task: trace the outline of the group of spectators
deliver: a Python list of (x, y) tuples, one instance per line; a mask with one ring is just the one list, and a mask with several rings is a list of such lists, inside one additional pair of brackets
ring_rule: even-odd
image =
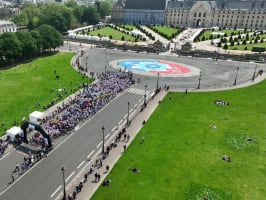
[(67, 102), (64, 102), (59, 106), (52, 112), (44, 118), (43, 123), (44, 128), (48, 131), (52, 138), (56, 138), (60, 135), (67, 133), (73, 130), (82, 120), (86, 120), (91, 117), (99, 110), (116, 97), (117, 94), (125, 89), (131, 85), (133, 81), (133, 74), (130, 72), (120, 71), (118, 72), (109, 72), (106, 74), (102, 73), (99, 77), (99, 81), (93, 84), (89, 85), (84, 85), (83, 89), (79, 92)]

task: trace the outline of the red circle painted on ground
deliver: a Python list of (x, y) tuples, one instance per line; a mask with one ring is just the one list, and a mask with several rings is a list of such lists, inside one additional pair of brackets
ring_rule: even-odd
[(175, 63), (159, 60), (157, 61), (162, 64), (166, 64), (168, 66), (167, 69), (163, 70), (152, 70), (148, 72), (153, 73), (170, 74), (185, 74), (191, 72), (191, 68), (190, 70), (188, 67)]

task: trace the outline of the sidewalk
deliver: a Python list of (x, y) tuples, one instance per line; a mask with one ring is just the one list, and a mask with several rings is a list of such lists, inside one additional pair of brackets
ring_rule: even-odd
[[(117, 143), (117, 147), (113, 148), (110, 152), (108, 157), (102, 160), (102, 167), (95, 167), (94, 171), (88, 177), (87, 181), (83, 185), (81, 192), (77, 193), (76, 199), (79, 200), (90, 199), (99, 186), (101, 186), (103, 182), (108, 174), (112, 169), (115, 164), (123, 154), (124, 149), (124, 145), (129, 146), (132, 141), (141, 129), (143, 125), (141, 124), (145, 120), (146, 122), (157, 107), (160, 100), (162, 100), (167, 93), (162, 89), (155, 97), (148, 102), (147, 107), (143, 111), (138, 113), (134, 119), (132, 120), (130, 125), (126, 130), (126, 135), (130, 135), (130, 139), (125, 141), (121, 138), (120, 142)], [(101, 152), (100, 151), (96, 153), (96, 156), (86, 163), (85, 167), (80, 171), (70, 185), (67, 185), (66, 190), (67, 195), (72, 193), (77, 185), (83, 180), (84, 174), (88, 172), (89, 167), (93, 164), (95, 165), (95, 160), (101, 156)], [(100, 181), (96, 182), (94, 174), (97, 173), (101, 175)], [(107, 164), (110, 168), (108, 172), (106, 170), (106, 166)], [(62, 194), (55, 199), (62, 199)], [(109, 139), (115, 140), (114, 139), (117, 134), (114, 134), (113, 138)], [(106, 144), (110, 144), (112, 142), (108, 141), (110, 142)]]

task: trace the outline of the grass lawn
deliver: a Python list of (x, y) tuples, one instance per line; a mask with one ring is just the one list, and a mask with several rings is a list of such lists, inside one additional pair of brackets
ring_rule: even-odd
[[(59, 53), (52, 56), (36, 59), (28, 63), (23, 64), (7, 69), (0, 70), (1, 74), (0, 75), (0, 122), (4, 121), (7, 129), (13, 126), (14, 120), (20, 123), (23, 117), (28, 118), (28, 115), (35, 110), (43, 111), (43, 107), (55, 99), (60, 100), (58, 89), (62, 89), (65, 88), (69, 95), (70, 93), (76, 91), (78, 88), (78, 84), (88, 80), (82, 78), (84, 77), (73, 69), (70, 64), (71, 58), (75, 55), (72, 53)], [(4, 128), (0, 126), (1, 136), (4, 132)], [(36, 107), (36, 102), (40, 102), (40, 107)], [(60, 75), (60, 79), (56, 80), (56, 75)], [(67, 93), (62, 93), (65, 99)]]
[(157, 30), (157, 31), (166, 35), (168, 36), (166, 37), (173, 37), (171, 36), (179, 31), (179, 29), (170, 27), (168, 26), (152, 26), (152, 28)]
[[(204, 33), (199, 37), (201, 38), (205, 37), (206, 40), (209, 40), (210, 36), (212, 33), (213, 32), (218, 32), (222, 33), (227, 34), (228, 37), (230, 37), (232, 32), (236, 33), (237, 35), (239, 31), (242, 35), (244, 32), (244, 30), (232, 30), (226, 29), (224, 30), (220, 30), (214, 31), (208, 30), (210, 31), (204, 31)], [(213, 39), (219, 38), (217, 36), (217, 35), (213, 34)]]
[[(205, 196), (210, 200), (254, 200), (265, 199), (266, 193), (266, 156), (266, 138), (265, 134), (266, 126), (266, 81), (257, 85), (236, 90), (215, 92), (195, 93), (178, 93), (168, 94), (148, 121), (108, 176), (112, 181), (109, 187), (101, 187), (97, 190), (92, 199), (124, 199), (133, 200), (137, 199), (202, 200)], [(230, 106), (220, 106), (213, 103), (218, 99), (229, 102)], [(230, 156), (231, 162), (221, 160), (223, 155)], [(140, 173), (136, 174), (129, 170), (134, 167), (140, 169)], [(140, 143), (142, 136), (146, 136), (144, 144)], [(217, 125), (217, 129), (208, 128), (213, 124)], [(249, 142), (247, 138), (253, 138)]]
[(127, 31), (132, 31), (133, 29), (137, 29), (136, 26), (128, 24), (124, 24), (126, 25), (118, 25), (118, 26), (123, 28), (124, 29), (129, 30)]
[(254, 44), (255, 43), (243, 45), (238, 45), (230, 46), (230, 44), (228, 44), (228, 49), (235, 50), (244, 50), (245, 47), (247, 47), (247, 50), (251, 51), (253, 47), (266, 47), (266, 42), (262, 43), (258, 43)]
[(113, 40), (121, 40), (122, 36), (124, 36), (124, 40), (127, 41), (135, 41), (136, 38), (134, 37), (121, 32), (110, 27), (104, 27), (104, 28), (89, 32), (88, 34), (91, 35), (98, 36), (100, 33), (100, 37), (101, 36), (109, 37), (111, 35)]

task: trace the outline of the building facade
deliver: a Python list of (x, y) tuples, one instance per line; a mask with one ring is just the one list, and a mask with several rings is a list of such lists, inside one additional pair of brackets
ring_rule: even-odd
[(265, 0), (248, 0), (244, 1), (240, 0), (230, 1), (222, 0), (224, 1), (193, 1), (195, 0), (181, 1), (172, 0), (167, 2), (165, 13), (165, 24), (182, 27), (203, 27), (208, 28), (212, 27), (231, 28), (242, 28), (253, 29), (266, 30), (266, 4)]
[(163, 24), (164, 22), (165, 16), (166, 0), (154, 0), (151, 2), (147, 0), (118, 0), (117, 4), (113, 7), (112, 18), (112, 22), (132, 23), (141, 24)]
[(7, 32), (15, 32), (17, 31), (17, 27), (16, 26), (13, 22), (7, 21), (0, 21), (0, 34)]

